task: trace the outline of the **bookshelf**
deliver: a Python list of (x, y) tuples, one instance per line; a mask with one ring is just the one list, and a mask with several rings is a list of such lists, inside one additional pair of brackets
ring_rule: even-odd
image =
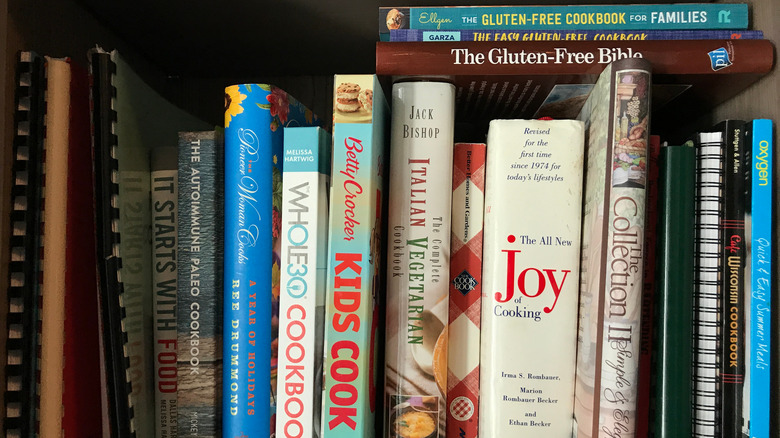
[[(6, 321), (7, 241), (11, 152), (15, 53), (23, 49), (60, 57), (69, 56), (85, 66), (87, 49), (99, 45), (107, 49), (116, 48), (151, 86), (180, 106), (211, 123), (221, 124), (223, 87), (231, 82), (266, 81), (277, 84), (311, 106), (320, 115), (329, 119), (333, 73), (371, 73), (374, 68), (374, 43), (377, 39), (377, 8), (381, 5), (472, 5), (474, 0), (411, 0), (400, 2), (384, 0), (358, 2), (347, 0), (261, 2), (254, 0), (235, 0), (219, 4), (202, 0), (114, 0), (0, 0), (0, 100), (3, 110), (0, 127), (0, 254), (0, 321)], [(776, 70), (736, 97), (715, 108), (691, 108), (690, 119), (681, 123), (692, 131), (726, 117), (747, 119), (763, 117), (780, 121), (780, 76)], [(776, 0), (741, 0), (751, 5), (752, 28), (763, 30), (767, 39), (780, 43), (780, 3)], [(643, 0), (515, 0), (516, 4), (612, 4), (651, 3)], [(0, 332), (0, 359), (5, 363), (5, 327)], [(4, 367), (0, 366), (0, 381), (4, 387)], [(0, 390), (0, 407), (4, 407), (3, 390)], [(673, 3), (667, 0), (659, 0), (655, 3)]]

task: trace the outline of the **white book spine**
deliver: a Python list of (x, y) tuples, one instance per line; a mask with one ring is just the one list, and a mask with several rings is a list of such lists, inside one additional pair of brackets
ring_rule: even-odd
[(480, 435), (487, 437), (570, 437), (572, 432), (577, 327), (584, 135), (582, 122), (571, 120), (493, 120), (488, 131), (485, 192), (481, 376), (480, 389)]
[[(170, 438), (178, 436), (177, 411), (177, 323), (176, 306), (177, 302), (178, 202), (178, 171), (169, 169), (151, 171), (151, 180), (153, 260), (152, 275), (154, 286), (153, 313), (154, 317), (154, 374), (155, 434), (156, 438)], [(172, 166), (176, 164), (173, 157)]]
[(276, 436), (281, 438), (320, 437), (320, 393), (315, 386), (321, 386), (325, 300), (325, 282), (327, 270), (328, 174), (321, 162), (329, 163), (329, 149), (324, 146), (327, 141), (327, 133), (316, 127), (285, 128), (284, 163), (282, 205), (280, 293)]
[(407, 436), (417, 424), (431, 436), (444, 436), (446, 415), (447, 337), (448, 309), (454, 119), (454, 85), (441, 82), (406, 82), (393, 85), (392, 100), (390, 178), (388, 218), (387, 312), (386, 353), (386, 428), (388, 436)]

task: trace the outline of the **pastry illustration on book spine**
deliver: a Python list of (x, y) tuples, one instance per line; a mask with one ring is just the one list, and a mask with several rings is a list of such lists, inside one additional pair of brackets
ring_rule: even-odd
[(574, 394), (578, 298), (579, 254), (584, 133), (582, 121), (573, 120), (493, 120), (488, 129), (485, 192), (484, 256), (484, 287), (482, 333), (482, 373), (480, 385), (480, 435), (487, 437), (521, 436), (526, 437), (562, 437), (571, 435)]
[[(334, 79), (333, 146), (333, 160), (330, 191), (330, 215), (328, 221), (328, 259), (327, 266), (324, 364), (324, 378), (322, 398), (322, 436), (329, 438), (374, 437), (377, 394), (377, 346), (381, 345), (380, 332), (381, 279), (383, 212), (386, 166), (386, 142), (389, 109), (376, 75), (336, 75)], [(338, 99), (352, 100), (359, 86), (360, 91), (370, 90), (374, 91), (371, 105), (364, 104), (360, 110), (345, 112), (339, 109)], [(353, 91), (348, 97), (341, 94), (346, 87)], [(356, 118), (353, 113), (366, 113)]]
[(586, 168), (581, 257), (581, 279), (575, 400), (575, 415), (578, 437), (600, 437), (605, 433), (633, 436), (635, 432), (639, 349), (646, 198), (646, 166), (649, 118), (650, 62), (640, 58), (619, 60), (607, 66), (600, 76), (578, 119), (586, 122)]
[(393, 85), (393, 111), (391, 121), (391, 165), (388, 219), (388, 231), (391, 241), (388, 251), (386, 372), (385, 379), (385, 429), (388, 437), (441, 437), (445, 436), (449, 277), (454, 119), (454, 85), (441, 82), (403, 82)]
[[(264, 436), (275, 431), (278, 317), (280, 284), (280, 247), (282, 180), (283, 128), (289, 126), (311, 126), (319, 124), (319, 120), (302, 104), (279, 88), (264, 84), (239, 84), (225, 88), (225, 192), (224, 323), (225, 329), (223, 380), (223, 436)], [(268, 405), (264, 395), (269, 395)]]

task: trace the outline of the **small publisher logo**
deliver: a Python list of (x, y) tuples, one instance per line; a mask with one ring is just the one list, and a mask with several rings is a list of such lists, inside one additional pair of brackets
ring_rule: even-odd
[(718, 71), (733, 64), (730, 58), (729, 53), (726, 48), (720, 48), (715, 50), (708, 53), (711, 62), (711, 66), (714, 71)]
[(452, 401), (450, 405), (450, 412), (454, 419), (458, 421), (465, 421), (471, 418), (475, 411), (474, 406), (471, 400), (463, 396), (459, 396)]

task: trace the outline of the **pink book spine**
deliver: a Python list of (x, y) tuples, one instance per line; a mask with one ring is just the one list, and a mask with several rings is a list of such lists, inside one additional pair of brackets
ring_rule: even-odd
[(454, 150), (450, 276), (448, 334), (449, 338), (447, 388), (447, 422), (446, 437), (451, 438), (474, 438), (478, 437), (480, 364), (480, 332), (481, 314), (484, 187), (486, 144), (456, 143)]

